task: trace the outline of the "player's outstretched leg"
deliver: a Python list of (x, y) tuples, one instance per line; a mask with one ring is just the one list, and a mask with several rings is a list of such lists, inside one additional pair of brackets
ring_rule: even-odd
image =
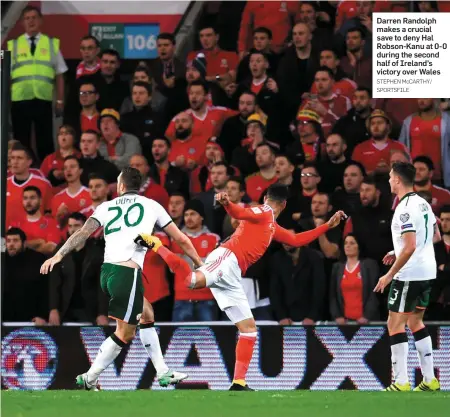
[(157, 373), (157, 378), (160, 386), (166, 387), (170, 385), (174, 385), (186, 379), (189, 376), (186, 374), (170, 370), (165, 362), (161, 349), (158, 335), (154, 326), (154, 314), (153, 309), (149, 301), (144, 298), (144, 307), (140, 322), (140, 329), (139, 333), (141, 341), (153, 364)]
[(414, 388), (414, 391), (440, 391), (440, 384), (434, 374), (433, 357), (433, 352), (432, 343), (428, 331), (423, 322), (423, 315), (424, 311), (420, 311), (413, 314), (408, 320), (408, 325), (413, 333), (415, 343), (423, 377), (422, 381), (418, 386)]
[(130, 325), (126, 323), (118, 321), (116, 332), (104, 341), (100, 347), (97, 355), (89, 370), (85, 373), (77, 376), (76, 381), (77, 385), (87, 390), (99, 390), (98, 379), (100, 375), (115, 359), (120, 353), (123, 347), (130, 343), (134, 337), (136, 328), (136, 325)]

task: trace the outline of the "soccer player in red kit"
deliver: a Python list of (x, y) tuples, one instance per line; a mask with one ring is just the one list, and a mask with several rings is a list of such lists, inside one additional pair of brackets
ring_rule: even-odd
[(167, 249), (162, 246), (158, 239), (151, 236), (141, 236), (152, 250), (158, 253), (166, 262), (173, 271), (184, 270), (186, 281), (190, 288), (196, 289), (208, 287), (213, 294), (220, 308), (238, 328), (240, 333), (236, 349), (236, 361), (233, 382), (229, 390), (236, 391), (247, 391), (251, 390), (245, 382), (246, 375), (252, 356), (257, 334), (256, 325), (247, 299), (241, 283), (241, 278), (245, 273), (249, 266), (259, 260), (269, 246), (272, 240), (295, 247), (306, 245), (339, 224), (345, 215), (342, 211), (336, 212), (327, 223), (307, 232), (296, 234), (292, 233), (281, 227), (276, 223), (276, 219), (285, 207), (289, 191), (285, 185), (273, 184), (268, 189), (264, 204), (250, 208), (243, 208), (238, 205), (231, 203), (227, 194), (223, 193), (216, 194), (216, 199), (225, 209), (231, 217), (241, 221), (239, 226), (231, 238), (216, 249), (206, 258), (205, 264), (194, 272), (190, 271), (189, 264), (179, 258)]

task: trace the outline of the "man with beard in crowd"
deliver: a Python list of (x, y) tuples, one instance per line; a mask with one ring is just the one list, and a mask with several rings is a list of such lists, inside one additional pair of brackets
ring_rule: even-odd
[(347, 146), (346, 155), (349, 159), (350, 158), (356, 145), (366, 140), (370, 137), (366, 124), (366, 120), (370, 115), (372, 111), (371, 102), (372, 95), (370, 89), (363, 87), (358, 87), (355, 91), (352, 97), (352, 107), (345, 116), (341, 117), (336, 123), (333, 128), (333, 133), (339, 133), (346, 141)]

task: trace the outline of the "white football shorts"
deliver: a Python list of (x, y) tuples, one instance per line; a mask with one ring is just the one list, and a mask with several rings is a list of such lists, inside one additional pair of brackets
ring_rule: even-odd
[(206, 279), (206, 284), (215, 298), (220, 309), (225, 312), (232, 322), (235, 323), (253, 317), (248, 301), (241, 282), (241, 271), (235, 254), (231, 251), (223, 247), (219, 247), (210, 253), (206, 259), (204, 265), (197, 269), (205, 275)]

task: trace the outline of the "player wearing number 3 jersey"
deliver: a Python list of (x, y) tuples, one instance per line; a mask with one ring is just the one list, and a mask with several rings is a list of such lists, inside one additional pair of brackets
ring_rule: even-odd
[(384, 264), (389, 264), (395, 261), (387, 274), (380, 279), (374, 291), (383, 292), (385, 287), (392, 281), (389, 294), (388, 305), (389, 310), (388, 329), (390, 336), (394, 381), (385, 391), (410, 391), (407, 368), (408, 342), (405, 326), (408, 325), (413, 334), (424, 380), (416, 387), (414, 391), (434, 391), (440, 389), (439, 382), (434, 376), (433, 361), (433, 352), (431, 339), (423, 322), (424, 311), (428, 305), (431, 289), (431, 280), (435, 279), (437, 271), (433, 243), (441, 239), (431, 207), (425, 200), (413, 192), (413, 184), (415, 176), (415, 167), (408, 163), (395, 163), (391, 171), (389, 180), (392, 193), (396, 194), (400, 201), (395, 210), (391, 226), (394, 249), (394, 254), (388, 254), (384, 259)]
[(181, 233), (166, 211), (157, 202), (137, 194), (142, 182), (140, 172), (133, 168), (125, 168), (119, 176), (117, 190), (119, 197), (100, 205), (86, 222), (82, 229), (73, 234), (55, 256), (45, 262), (41, 268), (42, 273), (48, 273), (64, 256), (83, 242), (99, 227), (103, 227), (105, 242), (104, 262), (100, 277), (102, 290), (110, 297), (109, 308), (109, 316), (117, 321), (116, 333), (104, 341), (89, 371), (77, 377), (77, 383), (88, 390), (97, 388), (99, 376), (116, 358), (124, 346), (131, 342), (135, 335), (137, 324), (140, 323), (140, 338), (156, 369), (159, 382), (161, 386), (177, 383), (188, 376), (168, 369), (164, 361), (154, 325), (153, 311), (149, 302), (145, 300), (141, 273), (147, 248), (134, 241), (138, 235), (153, 232), (155, 224), (165, 231), (185, 252), (197, 266), (203, 264), (188, 237)]

